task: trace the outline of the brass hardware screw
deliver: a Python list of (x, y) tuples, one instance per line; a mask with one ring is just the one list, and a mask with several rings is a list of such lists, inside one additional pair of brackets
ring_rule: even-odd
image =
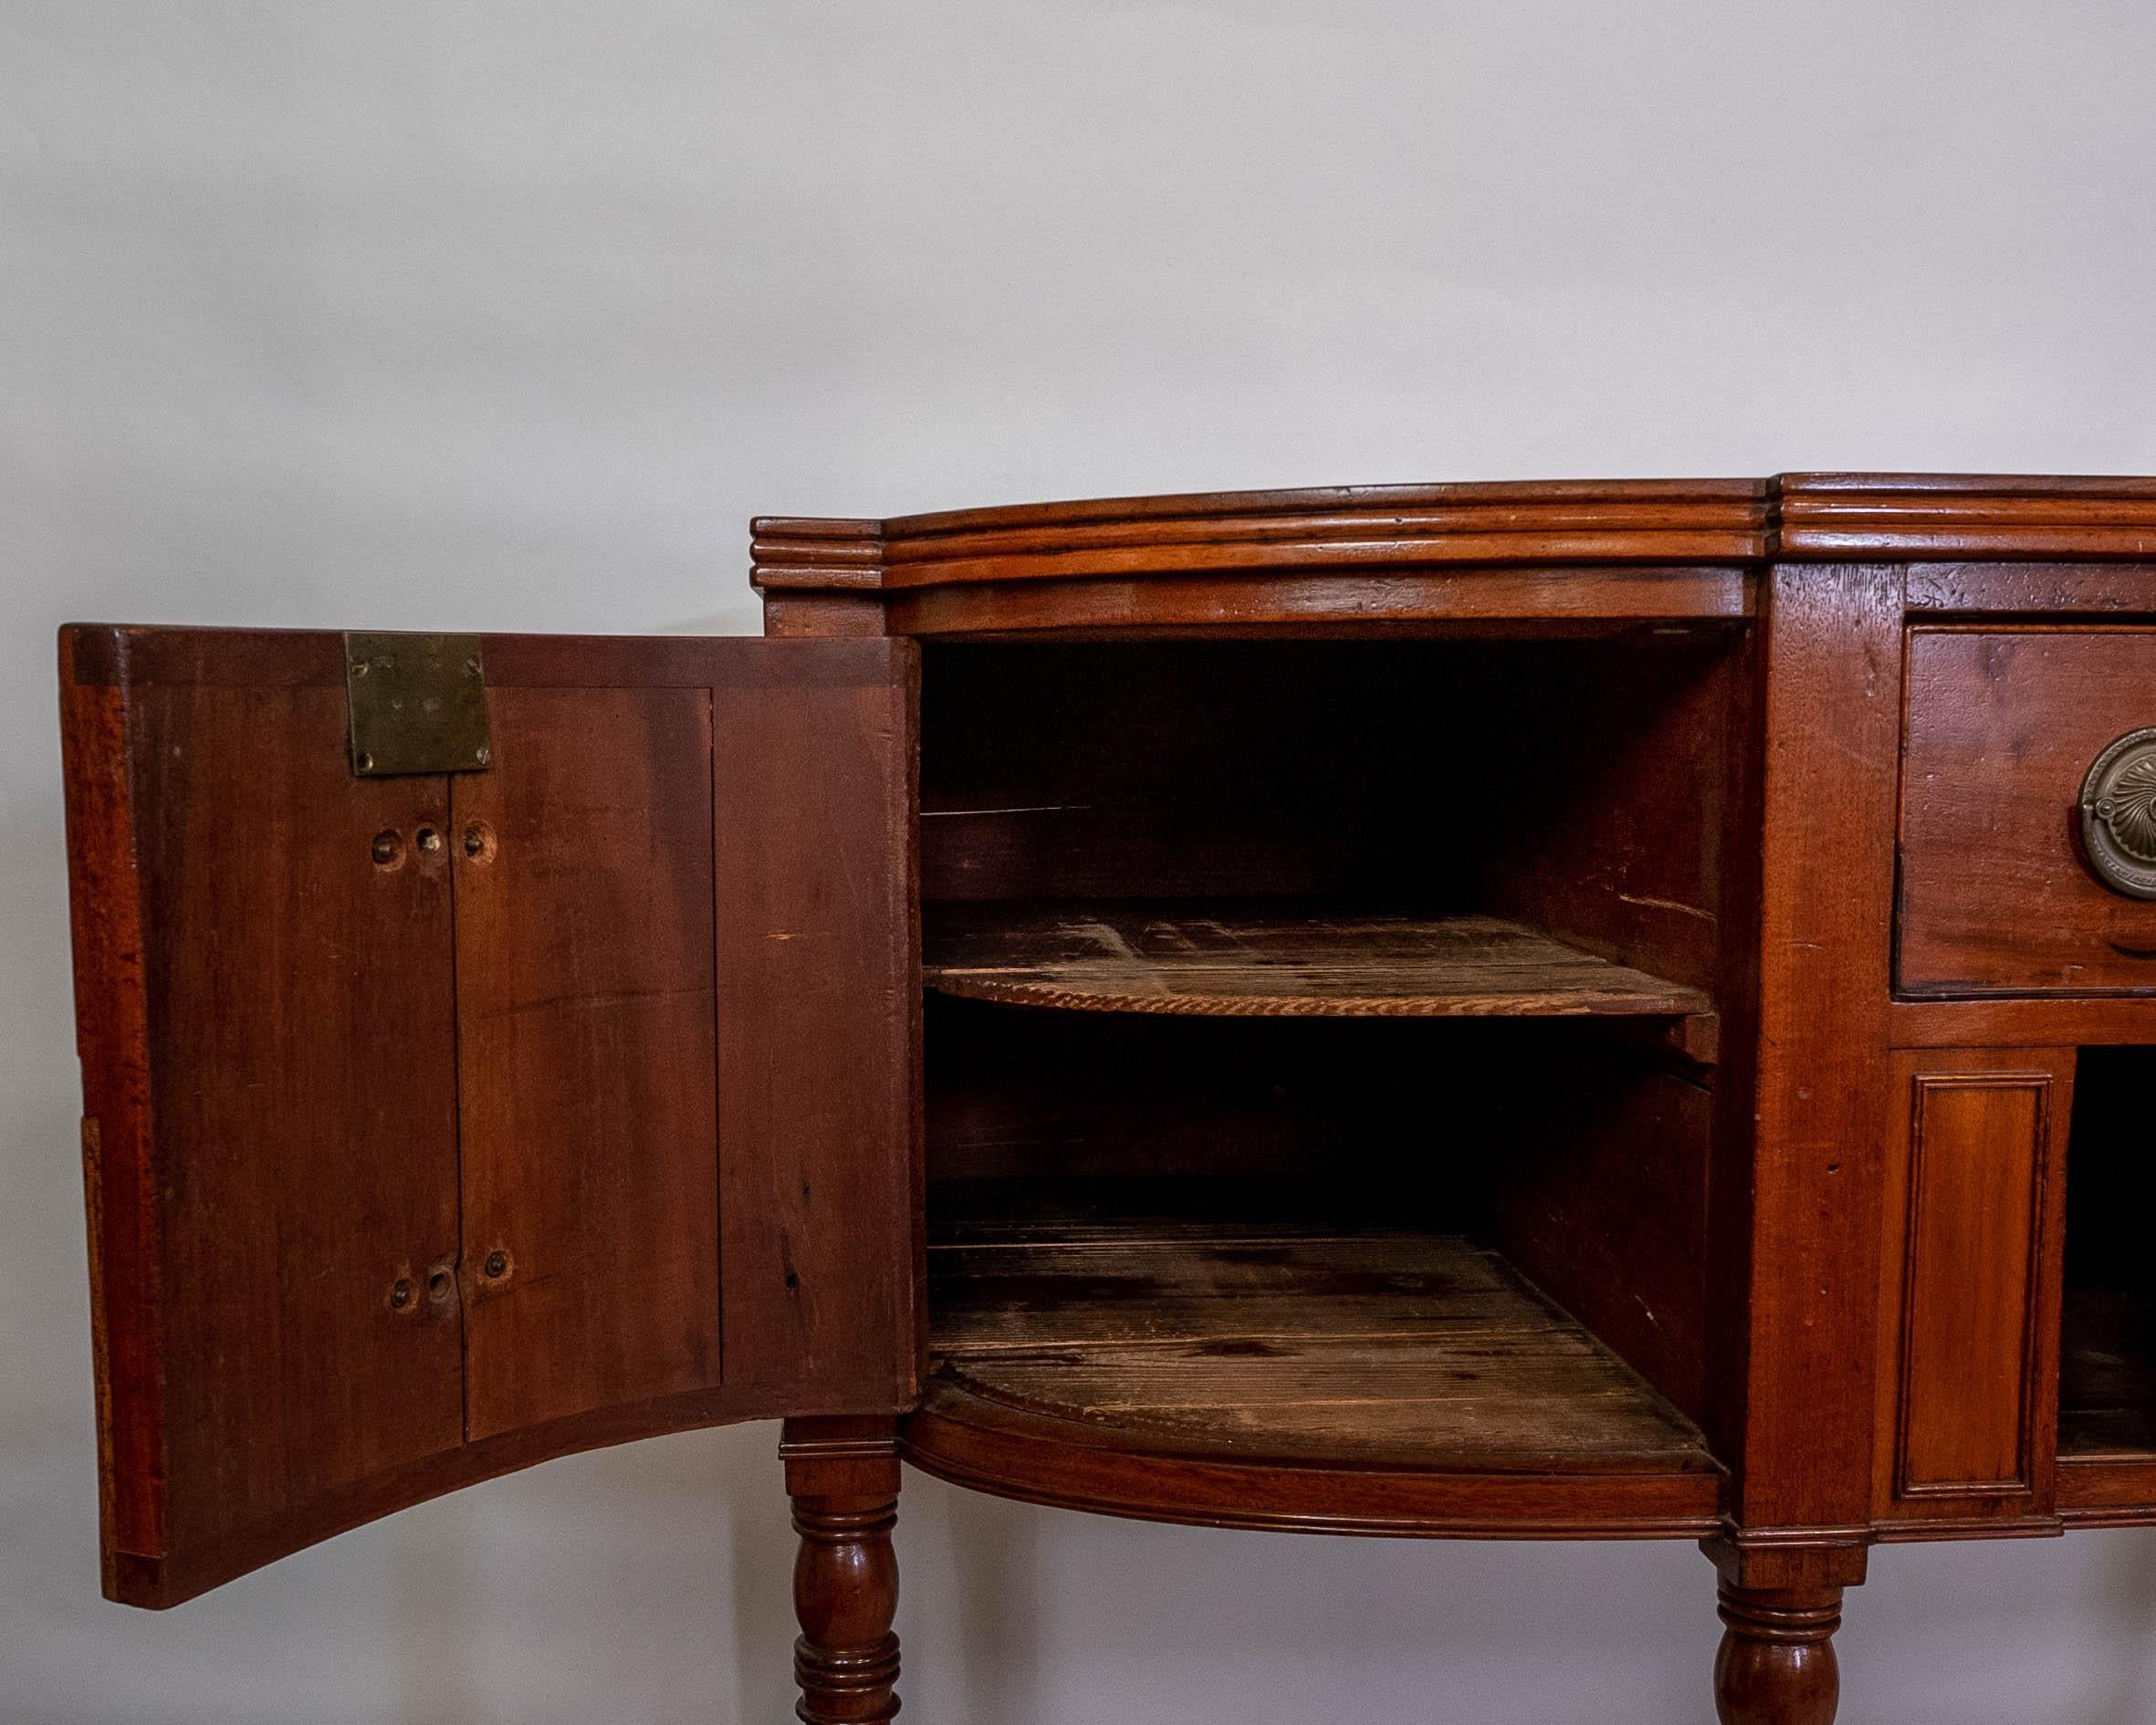
[(486, 1275), (491, 1279), (498, 1279), (506, 1273), (508, 1263), (506, 1256), (503, 1252), (497, 1250), (489, 1254), (485, 1261), (484, 1270)]
[(390, 1305), (396, 1310), (403, 1310), (410, 1304), (413, 1293), (412, 1286), (409, 1279), (398, 1278), (392, 1285), (390, 1294)]

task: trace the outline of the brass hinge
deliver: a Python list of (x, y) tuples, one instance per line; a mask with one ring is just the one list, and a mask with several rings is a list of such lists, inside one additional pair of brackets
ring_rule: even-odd
[(362, 777), (484, 771), (492, 761), (488, 710), (479, 638), (476, 634), (345, 633), (350, 757), (352, 772)]

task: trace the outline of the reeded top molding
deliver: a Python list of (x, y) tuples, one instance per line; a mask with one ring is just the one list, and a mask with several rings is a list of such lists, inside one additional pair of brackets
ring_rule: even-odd
[(2156, 478), (1920, 475), (1792, 474), (1773, 481), (1774, 528), (1771, 555), (1835, 560), (2046, 558), (2156, 559)]
[(1734, 565), (1770, 559), (2156, 559), (2156, 478), (1805, 474), (1760, 480), (1517, 482), (1213, 493), (997, 507), (877, 519), (760, 518), (752, 524), (755, 584), (767, 591), (895, 592), (968, 583), (1465, 565), (1522, 567)]

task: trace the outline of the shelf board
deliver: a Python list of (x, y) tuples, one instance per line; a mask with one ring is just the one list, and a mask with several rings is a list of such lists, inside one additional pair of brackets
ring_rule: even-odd
[(2059, 1443), (2060, 1453), (2120, 1456), (2140, 1452), (2156, 1462), (2156, 1306), (2138, 1292), (2069, 1287), (2063, 1301)]
[(1592, 955), (1519, 923), (1477, 915), (1429, 918), (1320, 912), (1281, 906), (1105, 903), (1054, 905), (967, 904), (936, 906), (926, 931), (924, 980), (937, 992), (997, 1002), (1079, 1010), (1225, 1016), (1565, 1017), (1575, 1016), (1695, 1017), (1711, 1012), (1706, 993)]
[(1071, 1427), (1093, 1446), (1217, 1460), (1422, 1469), (1458, 1474), (1683, 1477), (1711, 1511), (1721, 1471), (1699, 1431), (1613, 1354), (1494, 1253), (1457, 1236), (1135, 1222), (1119, 1232), (1091, 1226), (1057, 1239), (1034, 1223), (1002, 1235), (974, 1224), (960, 1243), (933, 1246), (929, 1264), (935, 1385), (947, 1406), (956, 1396)]
[(2143, 1523), (2156, 1519), (2156, 1311), (2140, 1291), (2068, 1287), (2063, 1302), (2057, 1493), (2060, 1513), (2071, 1523), (2095, 1525)]

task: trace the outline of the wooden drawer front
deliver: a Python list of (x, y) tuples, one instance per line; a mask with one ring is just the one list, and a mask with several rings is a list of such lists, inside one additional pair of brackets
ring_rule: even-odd
[(2033, 1513), (2048, 1496), (2055, 1440), (2058, 1282), (2057, 1187), (2072, 1073), (2072, 1051), (1929, 1051), (1895, 1056), (1900, 1127), (1887, 1167), (1881, 1332), (1888, 1343), (1881, 1376), (1881, 1513), (1896, 1518)]
[(2079, 835), (2081, 787), (2093, 761), (2122, 734), (2156, 724), (2156, 629), (1915, 629), (1909, 639), (1897, 976), (1903, 993), (1937, 996), (2040, 992), (2112, 993), (2156, 991), (2156, 902), (2128, 896), (2101, 883), (2083, 854)]

